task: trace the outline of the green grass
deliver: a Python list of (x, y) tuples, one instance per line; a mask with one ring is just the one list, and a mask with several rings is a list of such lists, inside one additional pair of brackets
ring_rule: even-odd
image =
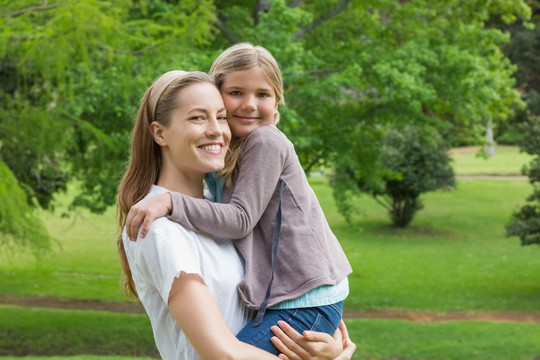
[(522, 166), (529, 163), (534, 157), (526, 153), (520, 152), (518, 148), (514, 146), (502, 146), (500, 145), (495, 147), (495, 156), (488, 158), (479, 156), (479, 152), (475, 151), (462, 154), (457, 154), (452, 156), (453, 160), (453, 166), (457, 174), (464, 175), (521, 175)]
[(79, 355), (77, 356), (25, 356), (21, 357), (11, 356), (0, 356), (0, 360), (53, 360), (126, 360), (130, 359), (147, 360), (154, 359), (150, 357), (120, 356), (114, 356), (92, 355)]
[[(367, 197), (359, 199), (365, 212), (357, 222), (363, 231), (353, 231), (343, 220), (331, 219), (336, 235), (341, 242), (355, 271), (350, 277), (351, 294), (345, 303), (346, 307), (352, 309), (377, 309), (386, 308), (447, 311), (460, 310), (494, 310), (539, 311), (540, 286), (537, 275), (540, 262), (537, 247), (521, 247), (517, 238), (507, 238), (504, 234), (504, 223), (508, 221), (512, 209), (522, 202), (531, 189), (526, 180), (476, 180), (459, 182), (456, 191), (431, 193), (424, 196), (425, 208), (419, 213), (409, 229), (392, 228), (384, 210)], [(330, 190), (323, 184), (313, 183), (315, 189), (328, 214), (334, 214)]]
[(86, 211), (79, 211), (67, 218), (61, 216), (63, 209), (61, 205), (66, 202), (66, 195), (58, 197), (60, 205), (55, 213), (44, 212), (42, 216), (50, 234), (57, 240), (54, 244), (52, 253), (36, 261), (29, 253), (12, 254), (6, 253), (0, 254), (0, 275), (3, 279), (0, 283), (0, 294), (23, 295), (36, 295), (45, 294), (65, 298), (102, 299), (108, 301), (121, 301), (126, 299), (119, 287), (120, 266), (117, 258), (116, 245), (116, 232), (115, 213), (113, 207), (102, 215), (91, 214)]
[(128, 356), (130, 357), (122, 356), (111, 356), (89, 355), (81, 355), (77, 356), (25, 356), (21, 357), (9, 356), (0, 356), (0, 360), (45, 360), (43, 359), (50, 360), (126, 360), (130, 359), (147, 360), (154, 359), (149, 357), (140, 357)]
[(455, 360), (532, 360), (540, 358), (540, 326), (535, 324), (468, 322), (431, 323), (417, 323), (395, 320), (353, 320), (346, 321), (349, 331), (355, 335), (354, 339), (357, 346), (354, 359), (373, 360), (404, 360), (408, 359), (423, 360), (433, 360), (438, 359)]
[(147, 316), (143, 314), (124, 314), (92, 311), (66, 310), (35, 308), (26, 308), (14, 306), (0, 306), (0, 355), (24, 356), (30, 354), (70, 356), (84, 354), (159, 357), (154, 344), (151, 327)]
[[(540, 260), (538, 247), (521, 247), (518, 238), (505, 238), (504, 227), (513, 209), (522, 204), (532, 189), (526, 180), (492, 180), (486, 179), (458, 180), (456, 190), (429, 193), (421, 197), (426, 207), (418, 213), (410, 228), (400, 230), (392, 227), (384, 209), (367, 196), (357, 200), (363, 213), (355, 217), (355, 228), (349, 226), (337, 212), (330, 189), (322, 179), (314, 179), (312, 183), (332, 227), (346, 252), (354, 270), (350, 278), (351, 293), (345, 304), (345, 308), (362, 310), (391, 308), (395, 309), (447, 311), (540, 311), (540, 283), (538, 279)], [(50, 295), (62, 298), (98, 299), (112, 301), (126, 300), (118, 287), (119, 269), (115, 247), (116, 227), (113, 208), (101, 217), (82, 211), (70, 219), (59, 216), (68, 196), (60, 196), (57, 213), (42, 213), (47, 228), (58, 241), (52, 254), (37, 261), (27, 254), (0, 254), (0, 295)], [(48, 355), (47, 359), (114, 359), (156, 356), (150, 326), (146, 315), (122, 314), (91, 311), (74, 311), (0, 306), (0, 356), (25, 356), (29, 359), (38, 359), (37, 355)], [(394, 320), (348, 320), (350, 336), (359, 345), (355, 359), (389, 360), (406, 359), (434, 360), (439, 359), (540, 359), (540, 324), (458, 322), (425, 324)], [(501, 148), (508, 151), (506, 158), (514, 161), (501, 161), (504, 153), (499, 146), (496, 158), (502, 162), (491, 166), (500, 173), (513, 173), (508, 168), (519, 168), (529, 160), (518, 157), (517, 148)], [(473, 162), (486, 160), (473, 158), (474, 154), (454, 155), (457, 174), (467, 174)]]

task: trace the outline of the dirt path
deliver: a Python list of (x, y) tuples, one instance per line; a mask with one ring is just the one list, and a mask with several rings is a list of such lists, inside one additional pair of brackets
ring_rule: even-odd
[[(513, 322), (533, 323), (540, 324), (540, 312), (445, 312), (394, 310), (386, 310), (357, 311), (345, 310), (343, 318), (373, 319), (393, 319), (425, 323), (436, 322), (463, 321)], [(119, 312), (130, 313), (144, 313), (144, 309), (140, 303), (116, 302), (109, 302), (98, 300), (68, 299), (61, 299), (48, 296), (30, 296), (20, 297), (8, 295), (0, 296), (0, 304), (37, 307), (54, 308), (74, 310), (89, 310)]]

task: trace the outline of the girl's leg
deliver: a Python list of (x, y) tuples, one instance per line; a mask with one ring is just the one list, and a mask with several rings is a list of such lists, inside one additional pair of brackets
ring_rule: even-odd
[(274, 325), (280, 320), (285, 321), (297, 331), (301, 333), (306, 330), (324, 332), (333, 335), (337, 329), (341, 320), (343, 311), (341, 302), (338, 303), (319, 307), (274, 310), (268, 309), (265, 314), (260, 325), (255, 327), (253, 318), (237, 335), (238, 340), (245, 342), (277, 355), (280, 353), (270, 340), (274, 335), (270, 329)]

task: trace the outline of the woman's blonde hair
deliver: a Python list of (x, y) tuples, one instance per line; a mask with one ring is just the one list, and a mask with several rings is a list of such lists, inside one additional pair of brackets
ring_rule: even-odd
[(155, 142), (150, 129), (150, 124), (155, 121), (165, 126), (169, 125), (171, 118), (171, 112), (180, 105), (178, 101), (178, 93), (189, 85), (201, 83), (213, 83), (212, 79), (206, 74), (202, 72), (193, 72), (173, 71), (164, 74), (154, 81), (142, 98), (133, 128), (131, 140), (131, 152), (127, 168), (118, 188), (117, 205), (117, 216), (120, 233), (117, 239), (117, 244), (122, 270), (122, 276), (121, 281), (124, 291), (128, 297), (138, 297), (123, 245), (122, 234), (127, 214), (132, 206), (145, 197), (150, 190), (152, 185), (157, 182), (162, 161), (161, 147)]
[[(232, 72), (248, 70), (254, 67), (259, 67), (275, 92), (277, 105), (285, 105), (284, 96), (283, 81), (280, 69), (276, 60), (269, 51), (260, 46), (255, 46), (249, 43), (238, 43), (227, 49), (218, 56), (212, 65), (210, 71), (211, 75), (220, 91), (226, 76)], [(225, 166), (223, 170), (218, 174), (225, 179), (226, 185), (230, 185), (233, 173), (245, 138), (235, 139), (231, 144), (225, 160)], [(276, 111), (275, 123), (278, 123), (280, 118), (279, 111)]]

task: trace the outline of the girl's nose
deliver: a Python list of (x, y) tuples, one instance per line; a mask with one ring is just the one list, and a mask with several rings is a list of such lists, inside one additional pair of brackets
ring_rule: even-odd
[(244, 102), (242, 104), (242, 108), (243, 110), (252, 111), (256, 110), (256, 106), (255, 97), (250, 95), (244, 98)]

